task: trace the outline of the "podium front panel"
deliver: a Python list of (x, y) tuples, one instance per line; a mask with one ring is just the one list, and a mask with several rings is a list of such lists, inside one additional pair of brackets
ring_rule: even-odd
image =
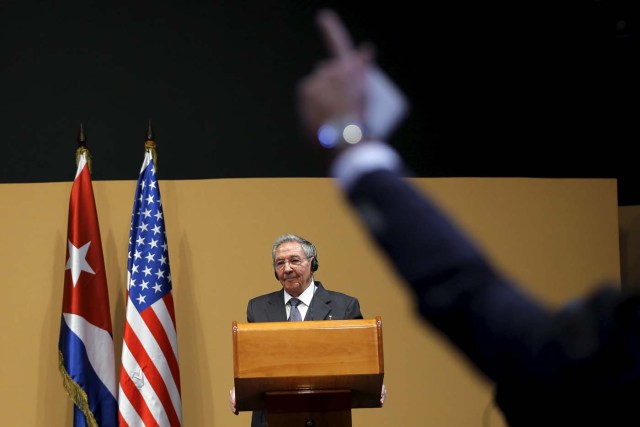
[(241, 323), (233, 322), (234, 368), (234, 381), (236, 389), (236, 404), (239, 411), (265, 408), (265, 392), (308, 392), (316, 390), (349, 390), (351, 394), (351, 408), (380, 407), (380, 394), (384, 373), (381, 318), (370, 319), (290, 322)]

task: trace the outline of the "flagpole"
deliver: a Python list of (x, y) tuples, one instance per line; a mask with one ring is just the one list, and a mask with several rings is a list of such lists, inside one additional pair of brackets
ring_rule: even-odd
[(145, 144), (145, 149), (151, 153), (156, 170), (157, 170), (157, 163), (156, 144), (152, 127), (151, 120), (149, 120), (148, 124), (146, 137)]
[(78, 147), (76, 151), (76, 166), (78, 166), (80, 161), (83, 154), (85, 155), (85, 159), (90, 173), (92, 172), (92, 162), (90, 153), (86, 145), (86, 138), (83, 125), (84, 124), (80, 123), (78, 134)]

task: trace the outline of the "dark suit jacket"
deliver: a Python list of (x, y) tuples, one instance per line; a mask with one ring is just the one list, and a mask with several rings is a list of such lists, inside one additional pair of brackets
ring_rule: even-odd
[[(354, 297), (338, 292), (326, 290), (319, 281), (315, 281), (317, 287), (304, 320), (336, 320), (363, 319), (358, 299)], [(247, 322), (274, 322), (287, 321), (286, 310), (284, 300), (284, 289), (253, 298), (248, 302), (247, 311)], [(253, 411), (251, 427), (262, 427), (267, 426), (266, 414), (261, 411)]]
[[(329, 320), (329, 316), (334, 320), (359, 319), (363, 318), (357, 298), (338, 292), (326, 290), (319, 281), (315, 281), (317, 287), (307, 312), (304, 320)], [(247, 322), (270, 322), (287, 321), (286, 309), (284, 302), (284, 289), (253, 298), (248, 302), (247, 311)]]
[[(349, 191), (348, 196), (370, 231), (415, 295), (416, 307), (424, 318), (441, 331), (496, 385), (496, 400), (510, 426), (640, 426), (640, 294), (625, 295), (612, 287), (603, 287), (580, 300), (573, 301), (559, 310), (553, 310), (537, 302), (493, 268), (489, 260), (432, 202), (400, 176), (389, 171), (380, 170), (362, 175)], [(428, 366), (415, 366), (415, 369), (435, 369)], [(376, 218), (375, 223), (367, 224), (367, 218)]]

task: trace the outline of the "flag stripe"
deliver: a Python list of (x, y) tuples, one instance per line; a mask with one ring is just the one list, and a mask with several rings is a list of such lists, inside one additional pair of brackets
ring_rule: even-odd
[[(104, 420), (103, 425), (115, 426), (115, 419), (117, 412), (117, 402), (115, 397), (91, 367), (88, 355), (87, 347), (81, 339), (69, 329), (67, 324), (62, 320), (61, 329), (63, 338), (61, 344), (67, 354), (74, 355), (64, 362), (64, 367), (69, 377), (73, 379), (76, 385), (83, 390), (86, 395), (88, 408), (91, 412), (93, 417), (98, 420)], [(74, 422), (75, 426), (91, 425), (85, 422), (85, 415), (81, 409), (80, 411), (75, 411)], [(76, 405), (76, 410), (79, 409)]]
[(142, 424), (142, 420), (141, 420), (132, 404), (130, 402), (121, 386), (119, 389), (119, 427), (128, 427), (131, 425), (138, 425)]
[(145, 310), (141, 315), (150, 330), (165, 358), (170, 370), (174, 384), (179, 388), (180, 384), (180, 377), (177, 356), (177, 343), (174, 324), (164, 302), (165, 299), (172, 299), (172, 295), (169, 293), (152, 305), (152, 310)]
[[(149, 334), (145, 324), (138, 319), (136, 322), (129, 318), (127, 320), (130, 326), (130, 333), (125, 336), (125, 342), (130, 353), (125, 355), (123, 350), (123, 363), (126, 357), (127, 364), (125, 367), (128, 372), (139, 373), (140, 377), (130, 379), (142, 385), (138, 387), (139, 395), (132, 399), (136, 409), (143, 399), (145, 406), (151, 410), (154, 417), (158, 418), (159, 425), (176, 425), (177, 420), (176, 413), (171, 404), (165, 384), (162, 381), (162, 376), (155, 364), (165, 364), (158, 360), (150, 357), (143, 342), (138, 339), (138, 334)], [(145, 339), (146, 343), (153, 347), (149, 342)], [(146, 419), (147, 417), (141, 414)]]
[(62, 313), (67, 326), (84, 344), (89, 362), (97, 376), (116, 400), (116, 382), (114, 372), (113, 341), (111, 336), (108, 332), (89, 323), (82, 317), (68, 313)]
[[(157, 397), (161, 402), (173, 423), (178, 421), (180, 397), (177, 387), (170, 373), (166, 359), (162, 356), (164, 351), (153, 338), (152, 329), (158, 329), (160, 325), (155, 315), (148, 316), (150, 323), (146, 323), (137, 310), (128, 310), (127, 315), (127, 322), (132, 333), (125, 336), (125, 341), (134, 356), (138, 366), (143, 366), (144, 375), (155, 391)], [(151, 311), (146, 309), (145, 313)], [(149, 401), (146, 402), (152, 406)], [(153, 359), (150, 354), (154, 355)]]
[[(121, 376), (121, 387), (132, 407), (133, 411), (141, 421), (141, 423), (135, 421), (135, 419), (131, 419), (130, 424), (136, 426), (169, 425), (164, 411), (157, 411), (158, 407), (157, 403), (159, 400), (153, 389), (146, 384), (146, 376), (142, 376), (142, 369), (126, 344), (123, 345), (122, 360), (122, 366), (126, 371)], [(133, 376), (129, 376), (126, 372), (131, 372)], [(124, 412), (121, 406), (120, 411)]]

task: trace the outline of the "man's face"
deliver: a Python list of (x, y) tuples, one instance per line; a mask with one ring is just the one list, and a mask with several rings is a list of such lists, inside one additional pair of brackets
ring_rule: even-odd
[(307, 259), (302, 247), (298, 242), (285, 242), (276, 248), (275, 255), (275, 271), (278, 278), (284, 289), (292, 296), (297, 297), (310, 285), (312, 276), (310, 259)]

